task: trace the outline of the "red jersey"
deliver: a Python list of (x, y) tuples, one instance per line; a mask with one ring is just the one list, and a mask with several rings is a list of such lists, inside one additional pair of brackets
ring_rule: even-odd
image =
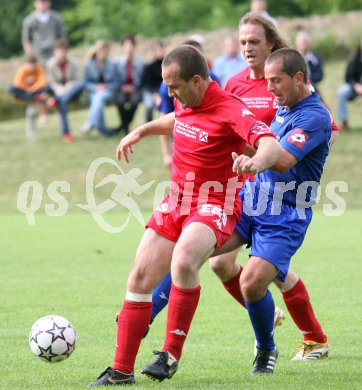
[(258, 119), (269, 125), (270, 125), (278, 108), (274, 95), (270, 92), (268, 90), (267, 80), (265, 78), (253, 79), (250, 76), (251, 69), (248, 67), (239, 73), (231, 77), (228, 81), (224, 89), (236, 95), (244, 102), (251, 112), (253, 112)]
[[(246, 143), (253, 145), (262, 136), (274, 136), (269, 127), (255, 117), (238, 97), (222, 90), (215, 81), (211, 82), (199, 107), (185, 108), (175, 99), (175, 123), (173, 133), (173, 161), (171, 173), (172, 181), (178, 184), (180, 195), (190, 195), (190, 191), (185, 189), (185, 183), (193, 181), (192, 199), (198, 198), (200, 189), (203, 184), (209, 189), (209, 197), (215, 199), (224, 199), (229, 179), (237, 177), (232, 170), (233, 161), (231, 155), (232, 151), (240, 154), (244, 152)], [(217, 182), (215, 188), (206, 183)]]

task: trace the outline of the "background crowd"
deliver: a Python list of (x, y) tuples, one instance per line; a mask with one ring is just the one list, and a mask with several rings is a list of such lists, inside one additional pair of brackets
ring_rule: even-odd
[[(168, 98), (167, 87), (162, 84), (161, 64), (166, 52), (163, 42), (157, 39), (153, 44), (153, 60), (147, 62), (135, 54), (137, 42), (134, 35), (125, 35), (120, 41), (122, 54), (114, 58), (110, 57), (111, 42), (99, 40), (89, 49), (83, 70), (70, 54), (62, 15), (51, 9), (51, 0), (34, 0), (34, 11), (23, 20), (22, 41), (25, 57), (24, 64), (20, 66), (9, 90), (16, 99), (27, 102), (27, 114), (33, 118), (38, 114), (38, 124), (43, 127), (47, 121), (47, 110), (58, 110), (63, 140), (67, 142), (74, 140), (68, 119), (68, 106), (71, 101), (75, 101), (83, 94), (90, 108), (87, 119), (79, 130), (84, 134), (96, 129), (102, 137), (117, 135), (120, 131), (128, 133), (138, 107), (143, 101), (145, 108), (145, 121), (153, 120), (155, 109), (164, 114), (174, 109), (172, 99)], [(362, 94), (362, 41), (352, 58), (348, 61), (344, 83), (338, 90), (338, 118), (342, 130), (348, 130), (348, 102)], [(237, 36), (231, 35), (224, 38), (224, 53), (217, 57), (213, 62), (209, 61), (210, 74), (223, 88), (230, 77), (244, 69), (248, 65), (240, 52), (240, 47)], [(323, 63), (319, 55), (313, 51), (311, 34), (300, 30), (296, 36), (295, 47), (305, 58), (308, 65), (309, 79), (319, 94), (318, 84), (322, 81), (324, 74)], [(108, 128), (105, 118), (105, 107), (114, 103), (119, 113), (119, 125), (114, 128)], [(268, 14), (264, 0), (252, 0), (251, 11), (261, 13), (272, 21), (277, 26), (277, 21)], [(204, 39), (201, 35), (194, 34), (185, 43), (195, 46), (202, 50)], [(34, 134), (35, 128), (30, 130), (29, 134)]]

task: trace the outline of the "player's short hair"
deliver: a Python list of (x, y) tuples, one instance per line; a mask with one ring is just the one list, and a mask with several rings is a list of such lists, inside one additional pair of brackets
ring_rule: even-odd
[(297, 50), (289, 48), (282, 48), (271, 53), (267, 59), (265, 64), (269, 64), (275, 61), (281, 60), (282, 64), (282, 71), (287, 74), (291, 77), (294, 77), (297, 72), (302, 72), (304, 76), (304, 83), (307, 83), (308, 78), (307, 74), (307, 65), (304, 58)]
[(167, 67), (174, 63), (178, 65), (180, 70), (179, 75), (180, 78), (185, 81), (189, 81), (193, 76), (198, 75), (203, 79), (207, 80), (209, 76), (209, 70), (206, 58), (201, 52), (201, 51), (189, 45), (181, 45), (172, 50), (171, 52), (166, 55), (162, 63), (162, 67)]
[(290, 45), (287, 40), (282, 37), (277, 28), (271, 20), (265, 17), (259, 13), (251, 12), (247, 12), (241, 19), (239, 23), (239, 30), (243, 25), (250, 24), (259, 25), (263, 27), (265, 34), (266, 41), (273, 44), (272, 52), (281, 48), (290, 47)]

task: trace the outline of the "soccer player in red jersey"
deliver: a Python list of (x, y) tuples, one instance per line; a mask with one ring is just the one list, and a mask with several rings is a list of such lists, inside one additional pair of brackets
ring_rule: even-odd
[[(167, 332), (162, 352), (155, 352), (158, 356), (154, 362), (145, 366), (142, 372), (150, 377), (161, 381), (172, 376), (176, 372), (184, 343), (200, 298), (200, 284), (198, 270), (207, 259), (228, 239), (240, 217), (240, 206), (238, 194), (238, 176), (243, 173), (256, 174), (272, 166), (280, 158), (281, 148), (269, 127), (255, 117), (237, 97), (223, 90), (210, 79), (206, 60), (203, 54), (191, 46), (183, 45), (170, 52), (163, 61), (162, 77), (169, 89), (169, 94), (175, 97), (175, 112), (141, 126), (121, 140), (117, 150), (117, 157), (129, 161), (129, 154), (134, 152), (133, 146), (147, 135), (174, 134), (174, 159), (171, 172), (172, 185), (168, 194), (147, 223), (147, 228), (137, 250), (135, 262), (128, 279), (126, 297), (118, 318), (118, 329), (114, 365), (103, 372), (98, 379), (90, 383), (89, 387), (134, 383), (134, 364), (142, 338), (149, 325), (152, 308), (152, 290), (171, 269), (172, 281), (167, 322)], [(257, 149), (253, 158), (243, 155), (247, 142)]]
[[(273, 24), (265, 18), (257, 14), (249, 13), (241, 19), (239, 27), (239, 37), (243, 54), (248, 63), (249, 67), (229, 79), (225, 89), (239, 96), (251, 112), (255, 114), (257, 118), (269, 125), (273, 119), (278, 108), (273, 94), (268, 91), (268, 83), (264, 76), (264, 68), (265, 62), (270, 53), (280, 48), (287, 47), (288, 43), (282, 38)], [(285, 282), (275, 281), (283, 296), (284, 301), (292, 318), (303, 335), (304, 339), (293, 358), (295, 360), (319, 359), (328, 356), (329, 349), (326, 336), (315, 316), (306, 287), (303, 282), (296, 273), (289, 269)], [(225, 287), (235, 299), (244, 305), (239, 286), (239, 277), (243, 269), (236, 261), (238, 250), (212, 258), (209, 262), (210, 266), (223, 282)], [(338, 138), (338, 129), (333, 121), (331, 144)], [(250, 147), (249, 154), (254, 153)]]

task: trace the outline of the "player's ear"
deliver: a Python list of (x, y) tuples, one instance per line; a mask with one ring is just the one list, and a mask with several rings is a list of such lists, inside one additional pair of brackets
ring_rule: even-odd
[(298, 83), (303, 84), (304, 84), (304, 76), (303, 72), (299, 71), (294, 75), (296, 76), (294, 76)]
[(196, 86), (200, 85), (202, 81), (202, 79), (200, 75), (194, 75), (192, 78), (192, 80), (195, 85)]

